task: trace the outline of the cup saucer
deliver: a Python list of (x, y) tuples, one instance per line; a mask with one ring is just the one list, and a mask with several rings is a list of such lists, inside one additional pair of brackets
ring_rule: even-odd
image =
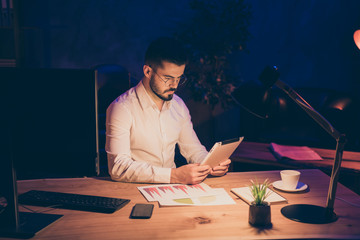
[(272, 183), (273, 187), (279, 190), (287, 192), (298, 192), (306, 190), (308, 187), (308, 185), (301, 182), (298, 182), (298, 184), (296, 188), (297, 189), (285, 189), (283, 186), (283, 184), (281, 180), (277, 181), (276, 181)]

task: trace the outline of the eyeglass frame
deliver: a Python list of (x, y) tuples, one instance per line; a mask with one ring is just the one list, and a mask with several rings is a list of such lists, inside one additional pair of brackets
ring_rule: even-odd
[[(150, 66), (149, 66), (156, 75), (168, 86), (172, 85), (167, 83), (172, 80), (175, 81), (171, 84), (174, 84), (177, 78), (173, 77), (167, 77), (172, 79), (165, 80)], [(187, 78), (185, 74), (183, 74), (179, 77), (178, 77), (179, 79), (177, 84), (179, 85), (177, 86), (180, 86), (187, 82), (188, 79)], [(185, 80), (182, 80), (183, 79)]]

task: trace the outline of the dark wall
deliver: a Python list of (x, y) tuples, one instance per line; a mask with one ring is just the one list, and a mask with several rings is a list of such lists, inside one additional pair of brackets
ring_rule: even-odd
[[(160, 35), (171, 35), (176, 28), (178, 22), (184, 21), (190, 17), (192, 13), (188, 5), (189, 0), (177, 1), (172, 0), (138, 1), (125, 0), (121, 1), (79, 0), (81, 1), (61, 0), (48, 1), (39, 0), (35, 1), (22, 1), (22, 9), (23, 25), (27, 28), (25, 36), (25, 64), (29, 66), (37, 66), (61, 68), (86, 68), (103, 63), (115, 63), (125, 66), (136, 78), (141, 78), (143, 55), (148, 42)], [(256, 0), (247, 2), (252, 6), (252, 16), (250, 30), (252, 36), (248, 43), (248, 49), (235, 56), (234, 71), (241, 72), (243, 81), (255, 80), (266, 64), (274, 64), (280, 68), (283, 80), (294, 86), (325, 86), (331, 88), (349, 90), (359, 90), (360, 52), (352, 41), (353, 32), (360, 27), (360, 1), (319, 0), (275, 1)]]
[(26, 43), (34, 46), (26, 48), (26, 65), (62, 68), (86, 68), (105, 63), (115, 63), (126, 67), (134, 77), (142, 78), (141, 72), (144, 53), (149, 42), (161, 35), (169, 35), (173, 28), (175, 22), (186, 16), (187, 1), (175, 1), (157, 0), (153, 1), (109, 0), (82, 0), (78, 1), (66, 0), (59, 0), (51, 1), (40, 0), (30, 2), (24, 1), (22, 7), (24, 25), (34, 27), (33, 34), (29, 34)]
[[(143, 56), (148, 43), (160, 35), (173, 35), (178, 23), (190, 19), (192, 12), (189, 7), (190, 0), (155, 0), (151, 1), (113, 0), (36, 0), (34, 1), (22, 1), (21, 14), (24, 31), (24, 65), (30, 67), (63, 68), (89, 68), (96, 65), (107, 63), (119, 64), (128, 69), (131, 75), (139, 80), (142, 76)], [(233, 56), (233, 70), (241, 75), (240, 83), (256, 80), (264, 67), (269, 64), (278, 66), (281, 73), (281, 79), (294, 87), (322, 87), (359, 93), (360, 87), (360, 51), (356, 47), (352, 39), (354, 31), (360, 28), (360, 0), (298, 0), (294, 1), (248, 0), (252, 10), (250, 29), (251, 35), (247, 49)], [(206, 108), (187, 100), (196, 127), (199, 131), (200, 139), (210, 144), (215, 140), (226, 138), (238, 132), (239, 118), (238, 107), (225, 112), (219, 109), (206, 114), (199, 114), (198, 109)], [(208, 115), (217, 117), (215, 121), (203, 118)], [(216, 126), (211, 134), (207, 129)], [(225, 128), (222, 126), (234, 126)]]
[(244, 79), (256, 79), (265, 65), (271, 63), (278, 66), (281, 72), (281, 79), (295, 87), (304, 87), (311, 86), (354, 91), (358, 91), (360, 86), (360, 53), (353, 41), (354, 31), (360, 28), (360, 1), (320, 0), (306, 1), (251, 1), (253, 8), (253, 20), (250, 28), (253, 36), (249, 43), (249, 54), (242, 54), (238, 66), (243, 74)]

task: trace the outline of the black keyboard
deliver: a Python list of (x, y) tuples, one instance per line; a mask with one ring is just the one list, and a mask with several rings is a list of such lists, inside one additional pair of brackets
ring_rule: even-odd
[(61, 208), (77, 210), (106, 213), (112, 213), (126, 205), (131, 200), (125, 199), (104, 197), (88, 195), (74, 194), (56, 192), (32, 190), (18, 196), (19, 203), (27, 205), (44, 206), (46, 207)]

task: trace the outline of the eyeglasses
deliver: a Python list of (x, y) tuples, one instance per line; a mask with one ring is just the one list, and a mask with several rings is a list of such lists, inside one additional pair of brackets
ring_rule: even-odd
[(184, 84), (187, 80), (187, 78), (184, 74), (181, 76), (177, 78), (169, 76), (167, 76), (166, 75), (165, 80), (155, 71), (153, 72), (168, 86), (176, 84), (178, 84), (178, 86), (180, 86)]

